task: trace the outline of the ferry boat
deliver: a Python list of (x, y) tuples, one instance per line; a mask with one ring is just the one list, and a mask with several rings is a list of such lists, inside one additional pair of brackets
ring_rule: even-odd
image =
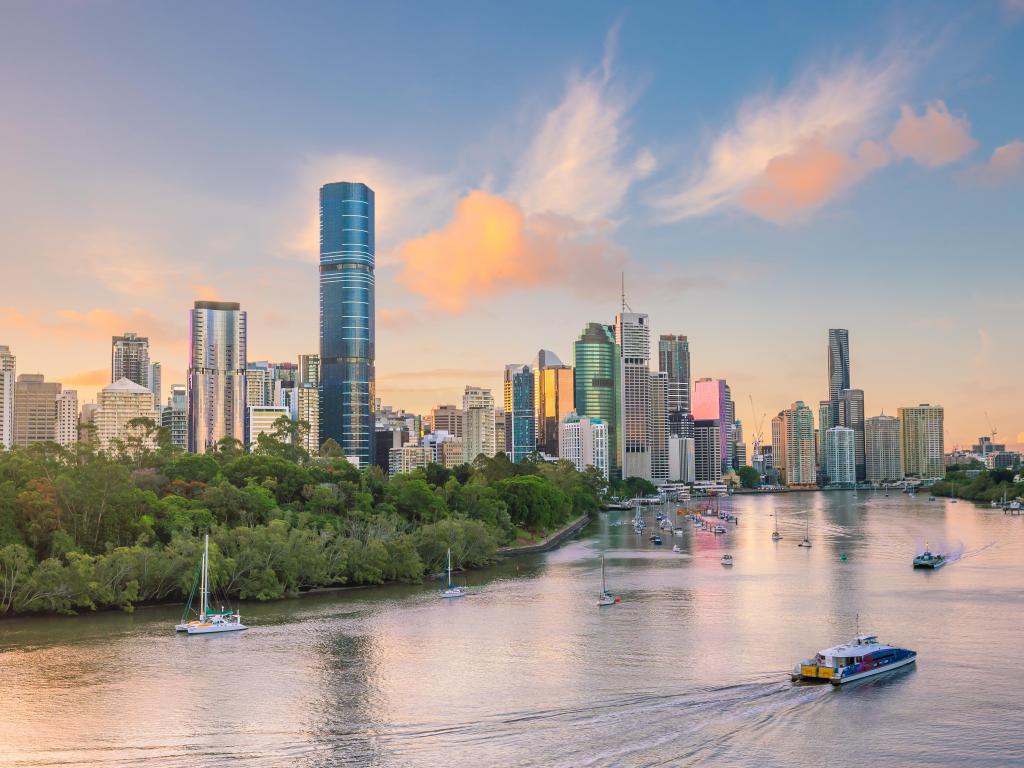
[(940, 553), (931, 553), (926, 542), (924, 552), (913, 559), (913, 568), (937, 569), (942, 567), (947, 563), (947, 559), (945, 555)]
[(863, 634), (858, 636), (851, 642), (822, 650), (814, 658), (797, 664), (791, 674), (791, 680), (827, 680), (835, 686), (892, 671), (915, 662), (917, 655), (915, 651), (896, 647), (879, 642), (877, 635)]

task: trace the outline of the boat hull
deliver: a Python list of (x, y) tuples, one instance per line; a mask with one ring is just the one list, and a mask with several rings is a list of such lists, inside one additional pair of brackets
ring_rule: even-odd
[(893, 662), (884, 666), (863, 672), (847, 676), (841, 677), (833, 676), (830, 680), (832, 685), (837, 686), (879, 675), (888, 673), (916, 662), (916, 653), (915, 655), (902, 659)]
[(441, 593), (441, 597), (447, 599), (463, 597), (467, 594), (464, 590), (446, 590)]
[(948, 562), (944, 559), (939, 561), (930, 561), (920, 562), (915, 560), (913, 564), (913, 569), (926, 569), (935, 570), (944, 566)]
[(216, 624), (198, 624), (193, 626), (189, 626), (186, 631), (188, 635), (204, 635), (246, 630), (248, 627), (240, 623), (220, 623)]

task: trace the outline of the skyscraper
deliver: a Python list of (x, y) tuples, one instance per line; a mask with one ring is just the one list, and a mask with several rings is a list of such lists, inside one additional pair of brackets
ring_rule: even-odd
[(899, 419), (882, 414), (865, 420), (866, 479), (874, 483), (895, 482), (903, 479), (902, 454), (900, 443), (900, 434)]
[(944, 410), (942, 406), (932, 406), (927, 403), (916, 406), (898, 408), (898, 415), (900, 426), (900, 440), (904, 475), (921, 478), (940, 478), (944, 476)]
[[(110, 450), (115, 447), (117, 441), (124, 441), (131, 436), (135, 428), (130, 425), (134, 419), (147, 419), (157, 422), (159, 415), (155, 407), (152, 393), (148, 387), (136, 383), (126, 378), (123, 378), (105, 387), (97, 394), (97, 409), (94, 414), (95, 436), (100, 450)], [(143, 438), (150, 448), (155, 447), (155, 441), (151, 438)]]
[(734, 469), (736, 432), (735, 425), (735, 406), (731, 398), (731, 391), (726, 381), (720, 379), (702, 378), (695, 381), (692, 402), (692, 413), (695, 420), (717, 420), (720, 425), (720, 442), (719, 455), (722, 462), (722, 473)]
[[(491, 390), (478, 387), (466, 386), (463, 399), (463, 422), (464, 460), (471, 464), (478, 456), (493, 457), (496, 452), (495, 423), (495, 404)], [(504, 450), (504, 435), (502, 435), (502, 450)]]
[(622, 311), (616, 315), (615, 337), (620, 353), (620, 372), (619, 385), (622, 419), (622, 429), (620, 435), (623, 477), (638, 477), (651, 480), (651, 427), (650, 333), (649, 319), (647, 314)]
[(587, 325), (574, 343), (574, 401), (578, 415), (602, 420), (608, 427), (608, 454), (609, 474), (612, 479), (622, 478), (620, 431), (620, 404), (618, 381), (620, 374), (620, 358), (613, 327), (593, 322)]
[(45, 382), (43, 374), (20, 374), (15, 381), (13, 439), (14, 446), (25, 446), (40, 442), (53, 442), (56, 438), (56, 413), (55, 402), (61, 391), (61, 383)]
[(309, 384), (315, 388), (319, 389), (320, 375), (320, 359), (318, 354), (313, 353), (299, 355), (298, 374), (298, 385)]
[(111, 367), (111, 383), (116, 382), (122, 378), (126, 378), (144, 387), (149, 387), (150, 368), (149, 347), (148, 337), (140, 337), (134, 332), (129, 331), (120, 336), (112, 336)]
[(175, 384), (171, 386), (166, 408), (163, 409), (161, 416), (161, 425), (169, 431), (171, 443), (174, 446), (186, 451), (188, 447), (188, 398), (186, 385)]
[(828, 360), (829, 399), (835, 401), (838, 397), (841, 390), (850, 388), (850, 364), (848, 330), (844, 329), (828, 329)]
[(854, 430), (855, 438), (855, 452), (856, 474), (858, 482), (866, 478), (865, 463), (864, 402), (864, 392), (860, 389), (847, 389), (840, 390), (838, 397), (838, 413), (837, 424)]
[(345, 456), (358, 458), (360, 465), (368, 465), (374, 460), (375, 332), (375, 228), (374, 191), (362, 183), (338, 182), (324, 185), (320, 191), (320, 344), (321, 440), (333, 439), (339, 443)]
[(246, 357), (247, 351), (246, 312), (241, 311), (238, 303), (230, 302), (196, 301), (190, 315), (190, 362), (188, 374), (189, 452), (205, 453), (224, 437), (245, 441), (246, 397)]
[(10, 449), (14, 443), (14, 401), (16, 374), (16, 358), (10, 351), (9, 346), (3, 345), (0, 348), (0, 448)]
[(303, 447), (312, 456), (318, 455), (321, 443), (320, 436), (319, 391), (312, 383), (306, 382), (301, 384), (296, 388), (295, 407), (294, 417), (296, 421), (305, 422), (308, 426)]
[(722, 477), (721, 442), (721, 425), (718, 419), (695, 419), (693, 424), (694, 428), (694, 474), (695, 482), (716, 484), (721, 482)]
[(796, 401), (787, 409), (781, 413), (781, 426), (784, 431), (785, 471), (783, 476), (787, 485), (811, 487), (816, 485), (814, 421), (812, 412), (803, 401)]
[(571, 461), (578, 471), (583, 471), (589, 466), (596, 468), (607, 481), (608, 477), (608, 442), (607, 425), (601, 420), (588, 417), (580, 417), (573, 411), (565, 417), (559, 426), (559, 441), (558, 454), (561, 459)]
[(651, 374), (650, 379), (651, 403), (650, 436), (651, 452), (651, 480), (656, 483), (663, 483), (669, 480), (669, 435), (668, 412), (668, 395), (669, 383), (667, 373), (660, 371)]
[(819, 466), (823, 468), (826, 466), (825, 447), (824, 437), (828, 429), (838, 425), (836, 408), (838, 404), (831, 400), (821, 400), (819, 404), (818, 429), (818, 454), (817, 459)]
[(680, 416), (691, 413), (692, 378), (690, 368), (690, 351), (687, 337), (683, 335), (660, 335), (658, 343), (658, 351), (659, 371), (666, 373), (668, 380), (668, 406), (670, 431), (674, 434), (682, 434), (676, 426)]
[(55, 441), (63, 447), (69, 447), (78, 442), (79, 433), (78, 428), (78, 398), (76, 390), (63, 390), (55, 401)]
[(534, 371), (534, 390), (536, 417), (537, 445), (539, 450), (550, 455), (558, 455), (560, 422), (569, 414), (575, 411), (574, 398), (574, 376), (573, 367), (564, 364), (551, 350), (539, 350)]
[(150, 362), (148, 369), (148, 387), (154, 396), (154, 403), (158, 411), (161, 410), (162, 385), (162, 367), (160, 362)]
[(454, 437), (463, 437), (464, 422), (463, 410), (454, 405), (438, 405), (433, 408), (430, 415), (431, 429), (433, 432), (444, 431)]
[(533, 370), (530, 365), (510, 364), (504, 369), (505, 451), (512, 462), (519, 463), (536, 450), (536, 419), (533, 388), (534, 384)]
[(855, 453), (855, 439), (854, 430), (846, 427), (838, 426), (827, 429), (822, 440), (825, 446), (824, 450), (826, 459), (825, 473), (829, 484), (846, 486), (853, 485), (856, 480)]

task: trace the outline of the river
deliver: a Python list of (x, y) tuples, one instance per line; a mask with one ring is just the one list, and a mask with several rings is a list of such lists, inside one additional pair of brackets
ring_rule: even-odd
[[(0, 766), (223, 766), (227, 760), (248, 766), (758, 766), (991, 766), (1024, 764), (1024, 519), (967, 503), (891, 494), (838, 492), (732, 497), (721, 504), (741, 519), (722, 537), (692, 527), (658, 547), (623, 524), (630, 512), (603, 513), (577, 538), (552, 553), (516, 559), (464, 577), (472, 593), (458, 600), (439, 600), (436, 584), (343, 591), (242, 608), (249, 632), (189, 638), (171, 630), (181, 608), (0, 622)], [(916, 666), (844, 687), (792, 684), (787, 675), (795, 661), (854, 635), (859, 627), (919, 653)], [(937, 572), (913, 571), (910, 561), (926, 542), (959, 553), (959, 559)], [(606, 554), (609, 586), (623, 597), (616, 607), (597, 608), (601, 551)], [(776, 511), (784, 540), (770, 541)], [(736, 557), (731, 570), (719, 563), (724, 551)], [(807, 525), (813, 547), (797, 547)]]

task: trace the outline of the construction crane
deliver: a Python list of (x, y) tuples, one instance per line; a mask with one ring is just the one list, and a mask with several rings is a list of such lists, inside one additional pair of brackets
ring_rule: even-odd
[(761, 456), (761, 446), (763, 443), (763, 427), (766, 416), (763, 412), (758, 420), (752, 395), (748, 395), (752, 411), (753, 441), (753, 456)]
[[(994, 450), (994, 446), (998, 432), (996, 428), (993, 425), (986, 410), (984, 413), (989, 429), (990, 436), (991, 440), (989, 448)], [(983, 446), (983, 457), (986, 453)]]

